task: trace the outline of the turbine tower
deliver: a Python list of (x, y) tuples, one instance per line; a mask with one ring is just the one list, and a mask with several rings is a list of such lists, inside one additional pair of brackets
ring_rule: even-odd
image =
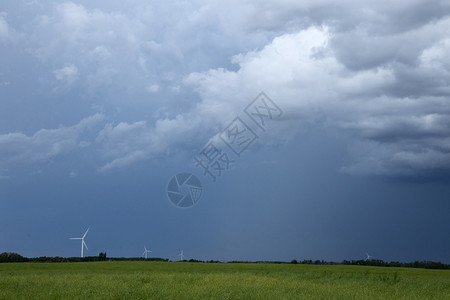
[(143, 254), (146, 260), (147, 258), (147, 253), (151, 253), (152, 251), (151, 250), (147, 250), (146, 246), (144, 246), (144, 250)]
[(180, 261), (183, 261), (184, 260), (184, 256), (183, 249), (180, 254), (177, 255), (180, 256)]
[(83, 248), (85, 247), (87, 251), (88, 249), (88, 248), (84, 240), (84, 239), (86, 236), (90, 228), (89, 227), (81, 238), (69, 238), (72, 240), (81, 240), (81, 258), (85, 257), (84, 256)]

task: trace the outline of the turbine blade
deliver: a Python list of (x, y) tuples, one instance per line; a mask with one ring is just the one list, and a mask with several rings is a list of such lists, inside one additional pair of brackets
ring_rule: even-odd
[(82, 238), (84, 238), (87, 234), (90, 228), (88, 228)]
[(83, 244), (88, 251), (88, 248), (85, 242), (84, 243), (84, 238), (82, 241), (82, 246)]
[(71, 240), (79, 240), (83, 238), (81, 238), (68, 238)]

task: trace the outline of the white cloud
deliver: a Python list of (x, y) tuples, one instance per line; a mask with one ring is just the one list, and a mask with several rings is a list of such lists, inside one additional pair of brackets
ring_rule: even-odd
[(39, 61), (41, 65), (47, 68), (56, 65), (65, 66), (53, 72), (59, 81), (64, 81), (69, 85), (76, 84), (93, 93), (97, 89), (105, 89), (109, 86), (126, 86), (131, 82), (141, 82), (143, 70), (138, 70), (141, 41), (149, 39), (145, 29), (140, 20), (131, 15), (125, 15), (120, 12), (110, 12), (99, 8), (95, 9), (89, 9), (83, 5), (72, 2), (62, 2), (49, 7), (30, 22), (26, 38), (27, 51), (33, 54)]
[[(300, 76), (309, 84), (310, 77), (305, 74), (305, 68), (299, 69), (291, 64), (291, 60), (307, 61), (315, 47), (325, 46), (327, 33), (313, 28), (295, 35), (291, 35), (280, 37), (260, 52), (253, 52), (243, 56), (238, 56), (233, 59), (240, 62), (241, 68), (237, 74), (222, 69), (212, 70), (205, 74), (201, 73), (194, 73), (186, 78), (185, 83), (192, 85), (201, 82), (203, 101), (192, 109), (173, 118), (165, 118), (156, 121), (154, 125), (150, 125), (145, 121), (130, 123), (121, 122), (117, 125), (107, 124), (103, 130), (98, 134), (97, 142), (102, 145), (104, 158), (109, 158), (109, 162), (99, 168), (99, 171), (106, 171), (114, 168), (127, 166), (138, 161), (157, 155), (164, 154), (192, 140), (193, 136), (201, 132), (205, 134), (211, 133), (209, 129), (218, 128), (233, 119), (237, 111), (241, 110), (257, 93), (261, 86), (249, 91), (239, 86), (240, 80), (243, 76), (247, 79), (258, 77), (260, 81), (265, 76), (261, 71), (265, 68), (272, 71), (266, 79), (268, 81), (283, 83), (289, 78), (293, 79)], [(272, 55), (283, 62), (275, 61), (269, 66), (265, 66), (267, 55)], [(297, 40), (305, 48), (293, 47)], [(240, 90), (244, 91), (243, 95), (235, 92)], [(306, 41), (312, 40), (311, 44), (306, 45)], [(266, 85), (267, 81), (259, 82)], [(243, 80), (244, 85), (249, 83)], [(207, 141), (202, 139), (201, 143)]]
[(6, 13), (4, 12), (0, 12), (0, 40), (3, 39), (8, 38), (9, 34), (9, 26), (6, 20)]
[(156, 84), (154, 84), (149, 86), (145, 89), (148, 91), (152, 93), (158, 92), (159, 88), (160, 87)]
[(109, 51), (106, 47), (102, 46), (96, 46), (93, 50), (89, 51), (89, 55), (90, 55), (95, 59), (104, 60), (108, 59), (112, 56), (111, 51)]
[(132, 164), (145, 159), (148, 159), (149, 155), (150, 154), (145, 151), (141, 150), (137, 150), (126, 154), (125, 156), (119, 157), (106, 164), (99, 168), (98, 169), (99, 172), (102, 172), (117, 168), (121, 168), (126, 167)]
[(75, 65), (71, 64), (60, 69), (54, 71), (55, 78), (60, 81), (62, 81), (66, 84), (70, 86), (71, 85), (78, 79), (78, 69)]
[(89, 19), (92, 17), (102, 18), (103, 14), (96, 10), (93, 14), (89, 14), (89, 13), (82, 5), (78, 5), (72, 2), (66, 2), (64, 3), (58, 4), (56, 9), (61, 18), (63, 24), (73, 31), (77, 31), (81, 30), (89, 23)]
[(0, 168), (6, 169), (12, 164), (19, 164), (42, 163), (47, 162), (61, 154), (70, 152), (77, 147), (77, 142), (81, 134), (86, 130), (103, 120), (103, 115), (96, 114), (81, 120), (78, 124), (68, 127), (62, 126), (55, 129), (42, 129), (30, 136), (19, 132), (11, 133), (0, 135)]
[(116, 168), (124, 167), (145, 159), (159, 155), (170, 153), (171, 150), (176, 150), (195, 138), (202, 124), (201, 120), (188, 115), (185, 116), (179, 115), (172, 119), (159, 119), (152, 127), (145, 121), (140, 121), (132, 123), (122, 122), (116, 125), (109, 123), (100, 131), (97, 138), (97, 142), (101, 145), (103, 156), (110, 160), (97, 170), (101, 172)]
[[(247, 23), (246, 16), (247, 10), (242, 10), (239, 2), (224, 4), (199, 1), (184, 3), (178, 1), (158, 2), (137, 1), (128, 6), (98, 3), (94, 6), (67, 1), (54, 4), (42, 4), (43, 8), (34, 16), (30, 17), (23, 27), (27, 29), (23, 36), (24, 49), (33, 55), (45, 66), (63, 65), (70, 62), (78, 68), (78, 80), (76, 84), (93, 92), (98, 89), (105, 90), (116, 87), (124, 90), (133, 87), (145, 91), (151, 81), (158, 86), (161, 91), (165, 85), (177, 87), (181, 78), (192, 70), (208, 69), (210, 64), (224, 63), (231, 54), (236, 52), (235, 47), (250, 49), (261, 46), (266, 40), (265, 34), (258, 32), (243, 32), (239, 25)], [(234, 17), (223, 15), (224, 8), (232, 9)], [(238, 24), (231, 22), (235, 16), (239, 18)]]
[[(435, 143), (437, 139), (450, 139), (450, 105), (448, 101), (448, 83), (450, 79), (447, 61), (448, 36), (444, 33), (415, 54), (415, 64), (407, 65), (399, 63), (403, 57), (389, 55), (383, 63), (360, 69), (350, 68), (335, 55), (336, 45), (332, 42), (334, 37), (328, 30), (312, 27), (294, 34), (285, 34), (275, 39), (262, 50), (234, 57), (234, 61), (239, 64), (239, 70), (235, 71), (216, 69), (201, 73), (193, 73), (186, 79), (187, 83), (195, 86), (202, 96), (202, 102), (198, 105), (201, 111), (219, 114), (216, 109), (221, 105), (228, 107), (237, 107), (241, 99), (249, 99), (260, 90), (267, 90), (290, 117), (302, 122), (321, 122), (330, 126), (353, 130), (355, 138), (367, 141), (375, 150), (368, 154), (358, 153), (355, 164), (344, 169), (353, 173), (371, 173), (400, 175), (418, 175), (442, 168), (450, 172), (450, 162), (449, 149)], [(421, 91), (416, 91), (414, 86), (404, 91), (401, 96), (397, 90), (416, 83), (416, 77), (421, 79)], [(436, 24), (437, 28), (450, 21), (445, 19)], [(230, 91), (237, 91), (238, 97), (230, 95)], [(418, 32), (429, 32), (420, 28)]]
[[(436, 141), (450, 138), (450, 108), (446, 97), (436, 96), (436, 91), (445, 91), (448, 87), (445, 80), (436, 81), (437, 75), (446, 77), (450, 80), (445, 61), (447, 37), (435, 38), (426, 46), (422, 44), (423, 51), (417, 51), (413, 60), (419, 62), (412, 65), (401, 64), (402, 57), (389, 54), (383, 63), (363, 68), (352, 68), (336, 56), (336, 44), (332, 42), (335, 37), (328, 27), (312, 27), (295, 33), (283, 34), (260, 50), (234, 56), (232, 61), (240, 66), (236, 72), (220, 68), (191, 74), (185, 78), (184, 83), (195, 88), (203, 99), (193, 109), (172, 120), (158, 121), (171, 123), (163, 134), (158, 126), (153, 127), (144, 122), (105, 127), (103, 135), (107, 136), (109, 154), (117, 158), (100, 170), (121, 166), (146, 158), (153, 154), (159, 154), (175, 143), (171, 136), (185, 126), (194, 114), (205, 127), (226, 125), (260, 90), (266, 90), (285, 111), (288, 122), (305, 122), (316, 123), (353, 132), (355, 138), (371, 145), (372, 151), (356, 153), (354, 165), (342, 168), (346, 172), (362, 174), (368, 173), (402, 175), (424, 174), (440, 165), (448, 169), (448, 148)], [(418, 98), (414, 91), (410, 97), (399, 95), (397, 89), (409, 84), (413, 78), (426, 73), (425, 86), (429, 91), (424, 90)], [(417, 28), (416, 37), (427, 33), (430, 29)], [(439, 27), (449, 21), (445, 19), (435, 25)], [(409, 77), (405, 77), (405, 67), (409, 73)], [(180, 136), (181, 140), (186, 140), (188, 136)], [(154, 145), (160, 146), (155, 150)]]
[(80, 141), (78, 144), (79, 147), (83, 148), (87, 147), (91, 145), (91, 143), (86, 141)]

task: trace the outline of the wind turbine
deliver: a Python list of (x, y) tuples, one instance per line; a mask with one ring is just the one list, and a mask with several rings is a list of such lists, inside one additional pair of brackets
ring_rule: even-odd
[(147, 253), (151, 253), (152, 251), (151, 250), (147, 250), (146, 246), (144, 246), (144, 250), (143, 254), (145, 257), (146, 260), (147, 258)]
[(177, 255), (180, 256), (180, 261), (183, 261), (184, 260), (184, 256), (183, 249), (180, 254)]
[(370, 260), (373, 256), (369, 255), (366, 251), (366, 261)]
[(87, 251), (88, 249), (88, 248), (84, 240), (84, 239), (86, 236), (90, 228), (89, 227), (81, 238), (69, 238), (72, 240), (81, 240), (81, 258), (83, 258), (84, 257), (83, 252), (83, 247), (86, 247)]

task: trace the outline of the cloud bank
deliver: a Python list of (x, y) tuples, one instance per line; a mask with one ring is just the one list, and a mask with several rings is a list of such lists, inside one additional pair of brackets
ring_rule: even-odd
[[(196, 1), (191, 6), (176, 2), (150, 3), (137, 1), (133, 7), (124, 7), (115, 2), (107, 9), (101, 2), (97, 5), (66, 2), (44, 5), (18, 35), (30, 56), (37, 60), (43, 69), (48, 69), (49, 86), (53, 92), (76, 90), (90, 91), (89, 96), (105, 90), (113, 91), (100, 104), (118, 112), (137, 104), (126, 99), (112, 101), (115, 90), (140, 97), (145, 93), (159, 108), (147, 118), (138, 114), (124, 120), (109, 113), (109, 120), (91, 141), (99, 147), (103, 164), (98, 165), (98, 171), (106, 171), (163, 155), (174, 149), (185, 147), (186, 143), (201, 131), (206, 135), (223, 126), (263, 89), (285, 110), (285, 127), (295, 130), (304, 124), (338, 129), (353, 138), (348, 150), (354, 161), (342, 167), (341, 171), (357, 175), (406, 176), (425, 176), (448, 175), (450, 168), (450, 85), (450, 5), (444, 1), (358, 1), (344, 1), (337, 3), (326, 1), (232, 1), (226, 4)], [(64, 126), (64, 129), (38, 130), (31, 137), (20, 133), (6, 133), (1, 136), (3, 165), (17, 161), (40, 162), (75, 148), (79, 129)], [(3, 11), (0, 15), (0, 39), (7, 39), (15, 20)]]
[(0, 135), (0, 170), (5, 169), (16, 165), (32, 163), (43, 163), (48, 162), (60, 155), (68, 153), (79, 147), (85, 146), (86, 142), (80, 140), (81, 134), (103, 120), (104, 116), (100, 114), (96, 114), (81, 120), (78, 124), (68, 127), (62, 126), (55, 129), (42, 129), (36, 132), (32, 135), (27, 135), (21, 132), (11, 133)]
[[(358, 66), (349, 64), (345, 59), (353, 53), (357, 55), (360, 50), (357, 45), (343, 55), (343, 48), (337, 48), (341, 37), (332, 33), (330, 28), (320, 28), (312, 27), (294, 34), (287, 34), (276, 38), (262, 50), (234, 57), (234, 61), (239, 64), (239, 71), (230, 71), (219, 69), (192, 74), (186, 80), (195, 85), (203, 97), (202, 106), (206, 106), (205, 111), (212, 111), (218, 99), (226, 100), (221, 94), (222, 90), (243, 91), (265, 89), (272, 92), (280, 105), (295, 119), (323, 123), (327, 126), (338, 127), (348, 131), (358, 140), (357, 145), (365, 144), (371, 151), (354, 151), (354, 165), (342, 167), (344, 171), (357, 174), (400, 175), (428, 175), (434, 172), (448, 172), (450, 163), (449, 85), (450, 75), (446, 57), (449, 52), (448, 43), (450, 19), (446, 18), (432, 25), (434, 29), (439, 28), (441, 36), (436, 38), (432, 43), (424, 44), (414, 55), (407, 53), (402, 57), (397, 49), (374, 65), (365, 59)], [(414, 36), (416, 40), (428, 39), (429, 25), (425, 25), (405, 34)], [(412, 64), (401, 62), (411, 60)], [(400, 43), (397, 48), (405, 47)]]

